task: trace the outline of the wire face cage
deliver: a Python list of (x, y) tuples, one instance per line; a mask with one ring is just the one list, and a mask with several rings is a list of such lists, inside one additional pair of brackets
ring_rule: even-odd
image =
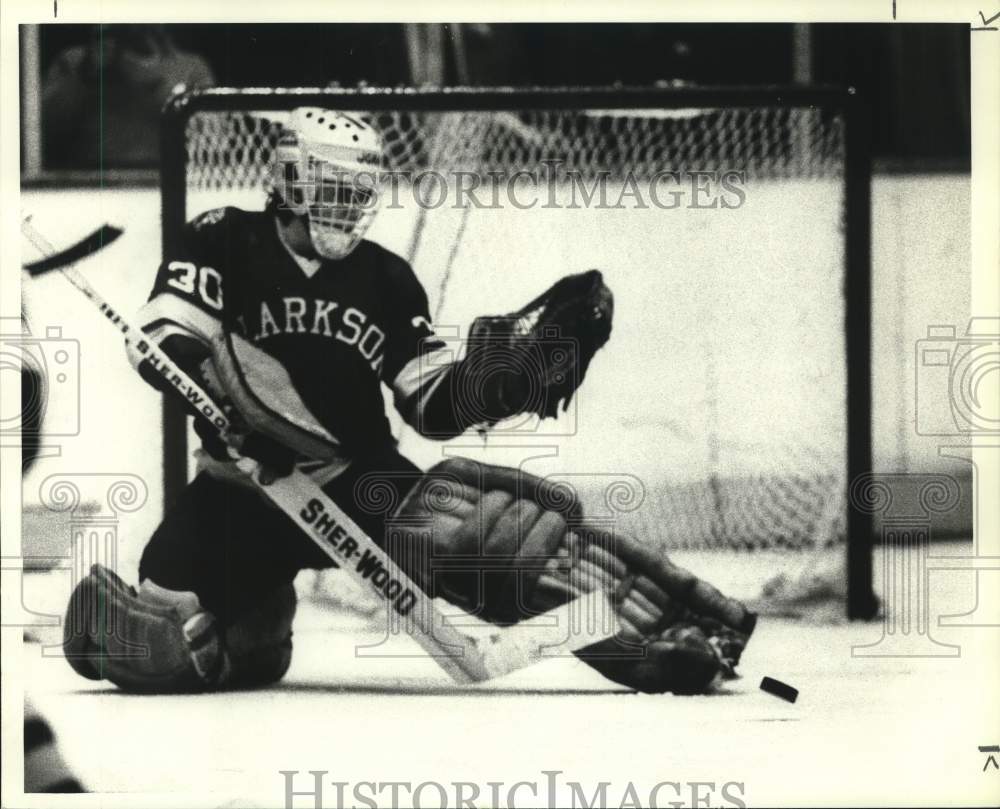
[[(408, 90), (214, 89), (180, 95), (167, 107), (162, 124), (163, 245), (168, 255), (187, 219), (217, 206), (264, 207), (274, 149), (293, 108), (312, 105), (349, 112), (379, 131), (384, 145), (384, 163), (374, 172), (382, 201), (367, 236), (408, 259), (426, 289), (438, 333), (457, 334), (478, 314), (514, 311), (562, 275), (598, 267), (616, 294), (616, 321), (611, 341), (595, 360), (574, 406), (554, 421), (497, 424), (497, 432), (529, 446), (556, 446), (549, 474), (577, 491), (589, 509), (697, 568), (704, 558), (726, 559), (733, 582), (713, 570), (706, 574), (722, 588), (748, 598), (777, 563), (810, 569), (822, 554), (841, 559), (837, 592), (852, 619), (873, 617), (870, 515), (849, 507), (849, 483), (871, 469), (870, 170), (863, 113), (853, 91), (824, 87), (469, 89)], [(183, 415), (169, 407), (164, 420), (165, 499), (169, 504), (187, 480), (186, 427)], [(440, 456), (440, 447), (404, 431), (399, 448), (419, 463)]]

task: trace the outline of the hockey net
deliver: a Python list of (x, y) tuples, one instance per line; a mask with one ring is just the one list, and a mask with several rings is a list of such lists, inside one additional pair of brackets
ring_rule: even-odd
[[(810, 582), (802, 598), (844, 600), (847, 584), (843, 560), (846, 529), (847, 352), (845, 348), (845, 126), (843, 113), (816, 105), (724, 104), (683, 107), (666, 99), (660, 108), (598, 107), (353, 112), (379, 127), (385, 142), (383, 201), (369, 237), (409, 259), (427, 291), (437, 332), (457, 345), (476, 314), (512, 312), (563, 275), (599, 267), (616, 298), (613, 338), (595, 359), (572, 407), (557, 420), (515, 419), (497, 425), (485, 438), (473, 433), (446, 443), (426, 441), (399, 423), (401, 450), (423, 467), (451, 452), (514, 465), (558, 479), (580, 493), (590, 513), (652, 542), (733, 594), (751, 598), (791, 582)], [(275, 107), (195, 111), (184, 124), (186, 216), (223, 204), (258, 209), (264, 204), (269, 161), (292, 102), (284, 97)], [(335, 105), (350, 110), (350, 101), (339, 95)]]

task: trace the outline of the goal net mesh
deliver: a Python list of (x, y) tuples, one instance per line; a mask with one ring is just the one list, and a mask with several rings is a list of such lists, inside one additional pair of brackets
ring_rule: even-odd
[[(401, 450), (423, 467), (451, 452), (514, 465), (563, 481), (583, 498), (589, 513), (656, 544), (700, 570), (699, 553), (741, 550), (757, 553), (729, 555), (733, 582), (713, 572), (715, 582), (747, 596), (775, 571), (775, 558), (810, 567), (824, 550), (842, 546), (845, 532), (844, 163), (844, 124), (841, 116), (817, 107), (731, 107), (704, 109), (566, 109), (511, 111), (356, 113), (380, 129), (386, 146), (381, 208), (368, 237), (409, 259), (428, 293), (437, 331), (457, 346), (474, 316), (514, 311), (563, 275), (598, 267), (616, 296), (614, 330), (570, 408), (557, 419), (517, 418), (498, 424), (485, 438), (473, 432), (444, 444), (425, 440), (399, 424)], [(247, 109), (238, 113), (196, 112), (187, 123), (187, 216), (224, 204), (259, 210), (266, 198), (269, 161), (288, 112)]]

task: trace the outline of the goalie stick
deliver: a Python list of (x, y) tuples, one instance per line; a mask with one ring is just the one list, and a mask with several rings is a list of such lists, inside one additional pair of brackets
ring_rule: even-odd
[[(43, 258), (24, 265), (24, 270), (34, 277), (55, 269), (63, 268), (75, 263), (92, 254), (115, 241), (124, 232), (119, 228), (105, 224), (78, 242), (58, 252), (51, 250), (45, 251), (36, 243), (36, 247), (43, 252)], [(30, 216), (23, 221), (22, 228), (31, 228), (31, 232), (38, 238), (42, 238), (30, 224)], [(35, 244), (35, 240), (29, 237)]]
[[(601, 589), (507, 629), (494, 628), (481, 642), (457, 631), (429, 596), (401, 570), (385, 552), (308, 477), (297, 469), (290, 475), (265, 485), (259, 479), (259, 465), (249, 457), (238, 460), (237, 466), (343, 570), (363, 583), (367, 580), (394, 613), (404, 620), (411, 635), (457, 683), (475, 683), (504, 675), (538, 661), (546, 648), (554, 652), (570, 652), (603, 640), (613, 634), (606, 621), (595, 622), (603, 627), (567, 640), (563, 634), (575, 623), (594, 624), (593, 618), (606, 616), (611, 603)], [(221, 407), (143, 332), (128, 322), (72, 265), (120, 236), (122, 231), (106, 224), (82, 241), (59, 253), (25, 218), (21, 231), (45, 257), (24, 267), (32, 277), (57, 269), (122, 333), (125, 341), (161, 376), (182, 395), (220, 432), (227, 432), (231, 422)], [(385, 572), (380, 585), (374, 583), (373, 567)], [(361, 560), (366, 563), (367, 575), (358, 567)]]

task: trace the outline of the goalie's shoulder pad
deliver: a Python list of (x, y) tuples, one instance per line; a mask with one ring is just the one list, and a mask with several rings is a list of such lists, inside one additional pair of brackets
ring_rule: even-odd
[(188, 229), (194, 233), (201, 233), (210, 232), (214, 229), (231, 225), (241, 221), (246, 212), (232, 206), (225, 206), (205, 211), (193, 218), (188, 224)]
[(182, 233), (179, 253), (174, 258), (188, 259), (198, 262), (221, 263), (221, 257), (229, 254), (232, 244), (241, 243), (266, 226), (275, 227), (268, 216), (260, 212), (251, 212), (232, 206), (225, 206), (204, 211), (187, 222)]

